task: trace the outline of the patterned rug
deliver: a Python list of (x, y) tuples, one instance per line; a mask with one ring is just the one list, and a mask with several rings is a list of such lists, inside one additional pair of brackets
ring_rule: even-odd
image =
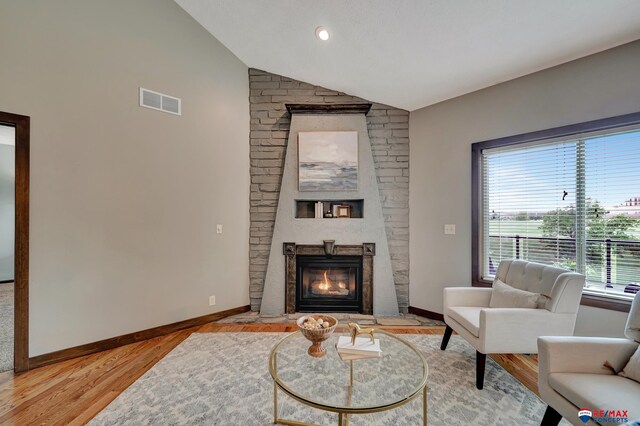
[[(273, 383), (267, 367), (270, 349), (286, 333), (194, 333), (121, 394), (91, 421), (92, 425), (271, 425), (273, 420)], [(441, 335), (402, 335), (422, 351), (429, 364), (428, 391), (429, 402), (428, 425), (539, 425), (546, 406), (541, 400), (495, 362), (487, 358), (485, 385), (482, 391), (475, 389), (475, 350), (459, 336), (453, 336), (446, 351), (439, 351)], [(350, 425), (422, 425), (421, 397), (402, 407), (381, 413), (350, 416)], [(337, 424), (337, 415), (309, 408), (279, 392), (279, 417), (324, 425)]]
[(14, 340), (13, 336), (14, 318), (14, 283), (4, 283), (0, 285), (0, 372), (8, 371), (13, 369), (13, 360)]

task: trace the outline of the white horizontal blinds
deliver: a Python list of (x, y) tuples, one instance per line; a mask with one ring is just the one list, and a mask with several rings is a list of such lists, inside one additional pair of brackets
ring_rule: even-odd
[(484, 267), (483, 275), (487, 278), (494, 276), (496, 268), (502, 259), (518, 258), (548, 264), (556, 264), (575, 269), (576, 246), (575, 242), (576, 202), (576, 141), (567, 141), (509, 148), (487, 149), (483, 151)]
[(587, 287), (593, 290), (611, 293), (622, 293), (631, 294), (634, 287), (633, 283), (640, 284), (640, 130), (626, 132), (589, 138), (584, 138), (585, 156), (586, 234), (586, 265)]

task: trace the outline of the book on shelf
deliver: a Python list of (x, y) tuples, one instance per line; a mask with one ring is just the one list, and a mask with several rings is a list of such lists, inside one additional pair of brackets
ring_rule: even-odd
[(350, 336), (340, 336), (337, 345), (336, 343), (336, 348), (340, 355), (355, 355), (372, 357), (376, 357), (381, 355), (380, 343), (379, 339), (374, 339), (373, 343), (369, 337), (357, 337), (354, 345), (352, 344), (352, 340)]
[(315, 205), (315, 218), (323, 218), (323, 202), (318, 201)]

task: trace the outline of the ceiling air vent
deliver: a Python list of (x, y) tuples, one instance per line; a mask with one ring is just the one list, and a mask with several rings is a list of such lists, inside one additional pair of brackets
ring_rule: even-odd
[(177, 115), (181, 115), (181, 99), (140, 87), (139, 92), (139, 106), (145, 107)]

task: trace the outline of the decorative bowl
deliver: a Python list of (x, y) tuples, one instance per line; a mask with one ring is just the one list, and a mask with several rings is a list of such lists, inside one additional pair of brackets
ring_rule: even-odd
[[(317, 314), (306, 315), (299, 318), (296, 323), (297, 323), (298, 327), (305, 338), (306, 338), (313, 343), (308, 350), (308, 354), (314, 357), (322, 357), (326, 354), (326, 350), (323, 345), (323, 342), (328, 339), (335, 330), (338, 323), (337, 319), (329, 315)], [(310, 329), (304, 328), (303, 324), (310, 318), (317, 320), (321, 319), (325, 321), (329, 322), (330, 326), (326, 328), (316, 329)]]

